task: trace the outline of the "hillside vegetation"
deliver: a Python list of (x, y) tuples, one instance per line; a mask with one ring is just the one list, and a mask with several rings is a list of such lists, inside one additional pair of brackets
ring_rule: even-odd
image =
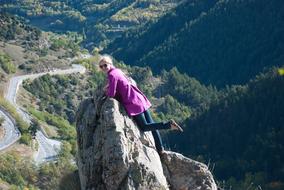
[(79, 177), (77, 172), (75, 172), (76, 169), (74, 165), (70, 164), (70, 162), (65, 156), (63, 150), (61, 153), (57, 162), (58, 163), (48, 163), (44, 164), (39, 168), (33, 163), (31, 159), (25, 157), (15, 152), (11, 151), (7, 153), (0, 155), (0, 163), (1, 161), (0, 170), (0, 188), (4, 183), (6, 187), (5, 189), (17, 190), (20, 189), (40, 190), (61, 189), (79, 189), (80, 187)]
[[(70, 160), (74, 158), (72, 154), (76, 154), (76, 134), (74, 126), (70, 125), (64, 118), (44, 112), (40, 113), (31, 106), (26, 109), (33, 113), (34, 119), (31, 125), (25, 122), (17, 113), (16, 108), (4, 99), (4, 93), (10, 78), (15, 74), (25, 74), (35, 72), (49, 71), (50, 69), (70, 67), (70, 61), (65, 58), (73, 57), (81, 50), (78, 44), (81, 39), (79, 35), (70, 32), (65, 35), (57, 35), (53, 33), (47, 33), (26, 23), (26, 21), (16, 16), (0, 12), (0, 22), (1, 26), (0, 31), (0, 106), (9, 112), (16, 122), (21, 134), (19, 142), (32, 147), (29, 151), (37, 149), (38, 144), (33, 140), (34, 135), (40, 124), (40, 118), (44, 118), (45, 122), (56, 127), (59, 135), (57, 137), (63, 143), (57, 162), (36, 166), (33, 161), (32, 153), (27, 157), (21, 154), (16, 153), (12, 153), (8, 150), (4, 153), (1, 152), (0, 159), (1, 164), (0, 169), (0, 189), (57, 189), (61, 186), (68, 189), (78, 189), (78, 177), (76, 173), (76, 167)], [(16, 145), (10, 149), (17, 149), (20, 145)], [(3, 122), (1, 117), (1, 123)]]
[(214, 1), (202, 0), (200, 1), (186, 1), (174, 10), (153, 24), (125, 35), (111, 43), (105, 51), (111, 53), (118, 59), (132, 65), (147, 65), (151, 67), (155, 73), (159, 73), (163, 67), (168, 70), (175, 66), (181, 71), (190, 75), (196, 78), (203, 83), (215, 85), (218, 87), (224, 87), (233, 84), (244, 84), (250, 79), (267, 67), (283, 65), (284, 59), (284, 26), (283, 13), (284, 3), (280, 0), (273, 0), (268, 2), (263, 0), (241, 1), (234, 0), (222, 1)]
[(67, 31), (79, 32), (87, 38), (85, 42), (90, 45), (104, 46), (109, 41), (115, 38), (129, 29), (141, 26), (147, 22), (158, 18), (177, 5), (180, 2), (176, 0), (107, 0), (100, 1), (94, 0), (81, 0), (83, 1), (71, 0), (55, 1), (43, 0), (27, 1), (17, 0), (15, 1), (5, 1), (1, 2), (0, 7), (2, 11), (7, 12), (21, 16), (29, 20), (34, 25), (44, 30), (63, 33)]
[(218, 179), (226, 180), (226, 183), (222, 185), (228, 189), (232, 188), (238, 190), (246, 189), (250, 186), (254, 189), (258, 189), (259, 185), (262, 189), (273, 190), (279, 190), (284, 188), (284, 180), (283, 165), (284, 153), (283, 149), (284, 143), (283, 139), (284, 133), (283, 122), (284, 124), (283, 110), (284, 104), (283, 100), (284, 92), (284, 78), (275, 67), (268, 72), (259, 75), (244, 86), (234, 86), (226, 91), (222, 98), (210, 107), (210, 109), (197, 117), (186, 121), (187, 127), (182, 135), (171, 136), (171, 146), (184, 153), (204, 162), (210, 162), (213, 172)]
[(37, 28), (26, 23), (27, 22), (19, 17), (0, 12), (0, 19), (1, 26), (0, 33), (0, 66), (6, 74), (14, 73), (18, 70), (27, 73), (45, 71), (55, 67), (60, 68), (66, 67), (69, 63), (66, 58), (75, 56), (81, 49), (79, 44), (82, 40), (81, 36), (77, 34), (69, 32), (64, 35), (59, 35), (49, 32), (44, 32)]

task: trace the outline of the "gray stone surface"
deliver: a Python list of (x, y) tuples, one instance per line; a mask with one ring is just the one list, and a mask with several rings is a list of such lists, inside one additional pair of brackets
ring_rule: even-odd
[(162, 161), (164, 169), (164, 173), (170, 185), (170, 189), (177, 190), (217, 190), (217, 187), (214, 181), (213, 177), (211, 173), (206, 165), (186, 157), (181, 154), (173, 152), (168, 151), (160, 157)]

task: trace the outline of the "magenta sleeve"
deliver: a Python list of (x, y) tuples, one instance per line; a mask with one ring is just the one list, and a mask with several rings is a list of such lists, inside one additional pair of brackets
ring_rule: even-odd
[(111, 75), (108, 77), (108, 85), (107, 96), (110, 97), (114, 97), (116, 93), (117, 83), (117, 79)]

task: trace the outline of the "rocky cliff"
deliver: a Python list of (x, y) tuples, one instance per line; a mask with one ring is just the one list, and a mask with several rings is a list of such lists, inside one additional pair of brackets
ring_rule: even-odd
[(217, 190), (213, 177), (206, 165), (187, 158), (180, 154), (167, 151), (161, 158), (156, 151), (153, 138), (151, 132), (141, 132), (134, 123), (127, 115), (123, 109), (117, 101), (113, 99), (107, 99), (96, 98), (83, 101), (80, 106), (77, 113), (77, 124), (78, 146), (77, 163), (79, 170), (81, 189), (112, 190), (120, 189), (123, 190), (131, 189), (152, 190), (158, 189), (187, 190)]

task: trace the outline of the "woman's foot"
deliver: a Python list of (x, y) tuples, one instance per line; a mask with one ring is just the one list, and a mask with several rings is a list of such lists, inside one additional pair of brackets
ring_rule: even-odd
[(169, 129), (173, 130), (177, 130), (181, 132), (183, 132), (183, 129), (172, 119), (171, 118), (170, 123), (171, 128)]

